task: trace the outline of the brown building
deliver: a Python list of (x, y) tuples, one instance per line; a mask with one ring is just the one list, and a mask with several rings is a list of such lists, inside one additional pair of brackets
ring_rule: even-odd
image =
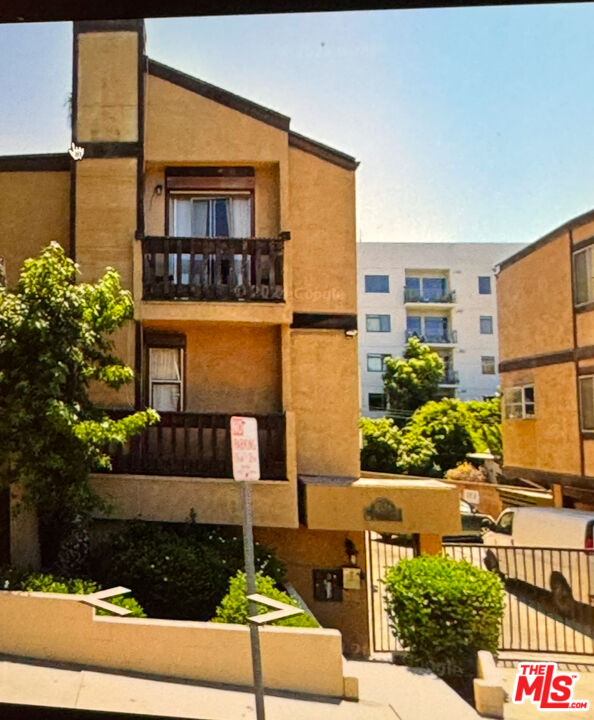
[(501, 263), (497, 283), (501, 380), (504, 404), (503, 437), (504, 471), (506, 475), (524, 478), (548, 487), (557, 486), (559, 503), (561, 487), (565, 506), (594, 508), (594, 210), (566, 223)]
[[(78, 161), (65, 154), (0, 158), (0, 255), (5, 256), (9, 284), (15, 281), (21, 262), (52, 240), (58, 240), (80, 264), (84, 280), (97, 279), (108, 265), (116, 268), (135, 299), (135, 320), (116, 338), (119, 355), (136, 369), (136, 384), (119, 392), (101, 392), (94, 399), (118, 412), (152, 405), (162, 420), (113, 458), (113, 473), (93, 476), (93, 485), (113, 502), (112, 518), (184, 523), (193, 509), (199, 523), (237, 525), (241, 522), (241, 495), (232, 477), (229, 443), (229, 416), (250, 414), (259, 420), (261, 478), (252, 491), (257, 538), (272, 546), (287, 563), (289, 579), (324, 625), (342, 630), (347, 653), (366, 654), (368, 645), (365, 531), (371, 529), (438, 534), (457, 530), (457, 492), (433, 482), (418, 488), (412, 480), (399, 490), (391, 483), (360, 478), (359, 468), (355, 180), (356, 161), (351, 157), (290, 131), (290, 118), (145, 57), (143, 21), (75, 22), (74, 27), (72, 141), (85, 152)], [(36, 561), (30, 529), (22, 519), (12, 525), (11, 547), (13, 562)], [(347, 538), (354, 544), (362, 579), (360, 587), (342, 588), (342, 566), (351, 562), (344, 549)], [(329, 573), (338, 583), (334, 597), (326, 597), (319, 587)], [(30, 197), (35, 196), (35, 213), (31, 213)]]

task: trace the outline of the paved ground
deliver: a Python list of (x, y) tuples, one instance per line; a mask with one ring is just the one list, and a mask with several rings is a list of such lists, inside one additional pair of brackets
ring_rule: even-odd
[[(0, 660), (0, 717), (5, 717), (1, 703), (108, 711), (123, 713), (151, 715), (161, 718), (192, 718), (196, 720), (255, 720), (253, 695), (248, 692), (87, 670), (77, 670), (24, 662), (11, 662)], [(435, 720), (479, 720), (478, 714), (437, 677), (426, 671), (417, 671), (384, 663), (346, 661), (344, 674), (358, 677), (360, 684), (360, 702), (319, 700), (274, 696), (266, 696), (266, 720)]]
[[(521, 704), (506, 703), (504, 710), (504, 720), (575, 720), (579, 718), (589, 718), (594, 717), (594, 665), (587, 665), (582, 662), (562, 662), (568, 658), (540, 654), (531, 658), (523, 657), (522, 660), (532, 660), (540, 661), (553, 659), (558, 662), (558, 669), (566, 670), (572, 673), (577, 672), (581, 675), (576, 683), (573, 696), (574, 700), (590, 700), (590, 711), (547, 711), (539, 710), (531, 701), (526, 701)], [(504, 688), (510, 700), (513, 689), (516, 675), (515, 662), (507, 661), (499, 663), (502, 676)], [(591, 657), (588, 662), (593, 662)]]

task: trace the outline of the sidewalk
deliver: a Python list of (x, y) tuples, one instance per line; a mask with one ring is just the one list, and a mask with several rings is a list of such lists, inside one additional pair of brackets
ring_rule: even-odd
[[(255, 720), (253, 695), (246, 691), (204, 686), (161, 679), (150, 679), (83, 669), (68, 669), (35, 662), (3, 660), (0, 664), (0, 703), (120, 713), (153, 716), (161, 718), (190, 718), (194, 720)], [(345, 661), (345, 674), (360, 678), (360, 702), (323, 699), (308, 699), (266, 695), (266, 720), (435, 720), (477, 720), (480, 716), (443, 682), (431, 673), (377, 662)]]

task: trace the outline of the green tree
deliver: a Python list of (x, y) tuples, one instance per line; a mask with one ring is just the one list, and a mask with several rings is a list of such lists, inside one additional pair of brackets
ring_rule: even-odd
[(416, 337), (411, 337), (408, 342), (402, 358), (396, 358), (390, 357), (385, 360), (384, 386), (389, 402), (390, 409), (395, 410), (414, 411), (435, 396), (444, 373), (444, 364), (438, 354), (433, 351)]
[(107, 507), (89, 484), (90, 470), (110, 467), (107, 447), (112, 443), (123, 443), (147, 425), (159, 421), (153, 409), (134, 413), (120, 420), (113, 420), (89, 399), (89, 385), (98, 382), (116, 390), (133, 379), (133, 371), (113, 354), (113, 343), (108, 337), (134, 315), (131, 294), (122, 289), (117, 272), (110, 268), (96, 284), (76, 283), (78, 267), (56, 242), (41, 251), (39, 257), (25, 262), (15, 289), (0, 288), (0, 475), (7, 482), (18, 482), (24, 491), (23, 502), (37, 511), (43, 566), (75, 573), (86, 548), (85, 533), (93, 511)]
[(469, 401), (465, 403), (474, 420), (473, 433), (473, 440), (476, 452), (490, 452), (501, 459), (502, 453), (501, 416), (501, 399), (498, 394), (495, 397), (480, 401)]
[(464, 402), (453, 398), (444, 398), (439, 401), (428, 402), (416, 411), (403, 431), (403, 442), (412, 454), (414, 448), (427, 448), (426, 442), (430, 440), (434, 449), (434, 453), (430, 467), (425, 468), (429, 474), (442, 474), (446, 471), (456, 466), (465, 459), (467, 454), (475, 449), (473, 435), (476, 430), (476, 424), (475, 419)]
[(361, 459), (361, 466), (362, 470), (395, 473), (399, 472), (397, 465), (398, 461), (398, 453), (400, 442), (400, 431), (391, 418), (361, 418), (359, 424), (362, 436)]

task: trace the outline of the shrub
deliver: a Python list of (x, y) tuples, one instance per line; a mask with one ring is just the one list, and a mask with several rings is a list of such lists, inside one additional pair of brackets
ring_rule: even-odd
[(487, 478), (486, 473), (482, 468), (478, 468), (469, 462), (464, 462), (454, 468), (447, 471), (445, 475), (445, 480), (450, 480), (464, 482), (486, 482)]
[[(93, 575), (105, 584), (121, 583), (131, 588), (150, 616), (175, 619), (208, 620), (212, 617), (218, 604), (227, 591), (229, 579), (244, 567), (243, 540), (230, 528), (222, 529), (194, 524), (166, 525), (139, 521), (130, 524), (121, 532), (112, 536), (94, 552)], [(256, 543), (255, 548), (257, 569), (273, 577), (276, 582), (284, 581), (285, 567), (269, 549)]]
[(384, 388), (389, 399), (390, 409), (395, 410), (405, 410), (414, 411), (432, 398), (437, 391), (444, 372), (444, 363), (438, 354), (416, 337), (411, 337), (408, 341), (402, 358), (387, 357), (385, 361)]
[(398, 473), (397, 462), (398, 452), (400, 441), (400, 430), (394, 426), (394, 421), (389, 418), (380, 418), (376, 419), (366, 418), (360, 418), (360, 428), (362, 435), (361, 466), (363, 470), (393, 473)]
[(448, 557), (423, 555), (415, 558), (402, 560), (388, 571), (385, 578), (387, 607), (394, 633), (407, 651), (406, 664), (428, 668), (439, 676), (450, 680), (474, 674), (477, 650), (487, 650), (493, 653), (497, 651), (500, 628), (503, 612), (503, 586), (497, 575), (476, 567), (465, 561), (456, 561)]
[[(102, 589), (100, 585), (92, 580), (55, 576), (49, 573), (45, 573), (9, 567), (0, 570), (0, 590), (16, 590), (30, 592), (39, 592), (73, 594), (90, 594)], [(107, 602), (130, 610), (132, 617), (146, 617), (143, 608), (133, 597), (118, 595), (111, 598), (106, 598)], [(97, 608), (97, 615), (108, 615), (111, 613)]]
[[(211, 621), (221, 623), (247, 624), (249, 602), (247, 598), (247, 587), (246, 576), (243, 571), (239, 571), (229, 582), (229, 590), (216, 610), (216, 615)], [(257, 592), (270, 598), (299, 608), (298, 602), (286, 593), (277, 588), (273, 579), (258, 572), (256, 578), (256, 588)], [(301, 627), (320, 627), (317, 622), (309, 613), (305, 612), (300, 614), (270, 623), (271, 625)], [(271, 611), (271, 609), (258, 604), (258, 614), (263, 614)]]

